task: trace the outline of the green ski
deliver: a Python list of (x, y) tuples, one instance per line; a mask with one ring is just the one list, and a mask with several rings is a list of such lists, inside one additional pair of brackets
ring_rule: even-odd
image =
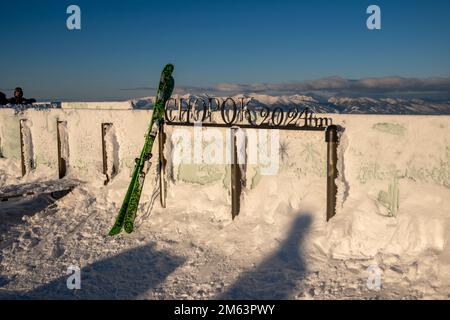
[(119, 234), (123, 227), (126, 233), (131, 233), (134, 228), (134, 224), (143, 186), (148, 169), (149, 161), (152, 156), (151, 151), (160, 127), (164, 122), (165, 107), (166, 103), (171, 97), (174, 87), (174, 81), (172, 74), (174, 67), (172, 64), (167, 64), (164, 68), (159, 85), (153, 110), (152, 117), (145, 140), (144, 146), (140, 154), (140, 158), (136, 159), (136, 164), (133, 172), (132, 179), (126, 194), (121, 208), (118, 214), (114, 225), (108, 235), (113, 236)]

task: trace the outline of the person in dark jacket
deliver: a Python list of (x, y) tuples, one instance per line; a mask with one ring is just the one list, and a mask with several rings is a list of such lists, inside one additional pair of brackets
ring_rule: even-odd
[(2, 92), (0, 92), (0, 105), (6, 105), (8, 102), (6, 98), (6, 95)]
[(13, 104), (19, 105), (22, 104), (31, 104), (36, 102), (36, 100), (34, 99), (25, 99), (23, 96), (23, 92), (22, 88), (18, 87), (16, 87), (14, 93), (14, 97), (9, 99), (8, 98), (8, 103)]

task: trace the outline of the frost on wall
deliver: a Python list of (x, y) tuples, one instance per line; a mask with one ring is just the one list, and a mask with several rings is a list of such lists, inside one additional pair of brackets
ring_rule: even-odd
[(450, 146), (446, 146), (444, 151), (438, 149), (436, 154), (426, 156), (433, 161), (426, 161), (421, 154), (413, 155), (409, 161), (407, 161), (405, 166), (401, 166), (394, 162), (388, 163), (383, 163), (375, 159), (365, 160), (360, 167), (357, 178), (361, 184), (365, 184), (372, 180), (388, 180), (393, 176), (398, 176), (407, 178), (413, 181), (433, 183), (447, 187), (450, 187)]
[(419, 181), (428, 182), (433, 182), (440, 185), (450, 188), (450, 145), (447, 145), (441, 155), (437, 156), (432, 155), (434, 166), (426, 166), (426, 163), (419, 165), (413, 161), (409, 162), (408, 166), (405, 170), (404, 176), (411, 179)]
[(3, 158), (12, 159), (20, 161), (21, 155), (20, 136), (19, 125), (19, 121), (18, 119), (11, 110), (3, 109), (5, 110), (0, 110), (0, 136), (2, 140), (1, 145), (2, 153)]
[(59, 177), (61, 178), (65, 176), (67, 172), (69, 165), (69, 141), (67, 127), (67, 121), (58, 121), (57, 124), (58, 145), (59, 155)]
[(399, 206), (399, 191), (398, 178), (394, 176), (393, 183), (389, 185), (387, 193), (386, 191), (380, 191), (378, 197), (378, 203), (382, 205), (387, 211), (387, 216), (392, 217), (396, 217), (398, 212)]
[(225, 166), (213, 165), (204, 165), (184, 164), (180, 164), (177, 171), (178, 171), (177, 179), (184, 182), (197, 184), (204, 185), (213, 183), (221, 180), (225, 175), (226, 170)]
[(412, 181), (424, 183), (432, 183), (450, 188), (450, 136), (446, 124), (447, 118), (436, 119), (431, 117), (401, 117), (402, 121), (393, 116), (385, 116), (383, 120), (370, 123), (371, 118), (365, 119), (362, 123), (366, 124), (366, 129), (361, 125), (352, 127), (352, 138), (356, 142), (351, 147), (351, 158), (352, 169), (356, 174), (356, 180), (363, 185), (369, 185), (373, 180), (382, 181), (389, 181), (394, 177), (400, 177)]
[(406, 134), (407, 130), (404, 126), (396, 123), (378, 123), (372, 126), (373, 129), (381, 132), (399, 136), (403, 136)]
[(173, 156), (172, 158), (173, 148), (173, 142), (171, 138), (172, 137), (173, 127), (171, 126), (164, 126), (164, 131), (166, 135), (165, 145), (164, 146), (164, 157), (166, 160), (166, 180), (168, 184), (167, 186), (168, 188), (170, 183), (176, 184), (174, 183), (176, 183), (174, 171)]
[(348, 139), (348, 135), (344, 133), (340, 133), (339, 140), (337, 156), (337, 166), (338, 176), (336, 180), (337, 190), (337, 201), (336, 205), (337, 209), (342, 209), (350, 193), (350, 185), (346, 177), (345, 153), (348, 149), (349, 143)]
[(119, 168), (119, 146), (116, 135), (115, 129), (113, 125), (111, 125), (106, 127), (105, 132), (104, 138), (105, 142), (105, 149), (106, 161), (105, 166), (107, 178), (109, 180), (114, 178), (118, 174)]
[(280, 154), (280, 172), (284, 171), (291, 174), (299, 179), (303, 179), (311, 177), (320, 178), (326, 178), (326, 156), (326, 144), (322, 132), (310, 132), (300, 131), (298, 132), (283, 132), (280, 142), (280, 146), (279, 150)]
[(223, 130), (207, 128), (169, 128), (166, 131), (167, 137), (165, 150), (167, 161), (167, 175), (172, 183), (179, 181), (195, 184), (205, 185), (217, 183), (221, 181), (226, 185), (227, 173), (229, 162), (227, 153), (229, 140), (227, 134), (229, 130)]

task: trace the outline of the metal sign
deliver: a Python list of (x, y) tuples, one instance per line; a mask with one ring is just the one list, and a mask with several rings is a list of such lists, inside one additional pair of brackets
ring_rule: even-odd
[(328, 126), (332, 125), (332, 118), (320, 117), (314, 112), (307, 107), (302, 109), (298, 107), (282, 108), (281, 107), (269, 108), (266, 106), (253, 106), (249, 104), (254, 100), (244, 102), (245, 98), (239, 98), (238, 102), (234, 99), (230, 97), (222, 100), (222, 102), (217, 98), (192, 98), (186, 99), (183, 98), (177, 99), (172, 98), (167, 101), (165, 117), (167, 124), (174, 125), (178, 125), (191, 126), (195, 124), (200, 124), (206, 127), (210, 126), (217, 127), (231, 127), (236, 126), (242, 128), (271, 129), (324, 131)]
[[(200, 98), (192, 97), (188, 99), (176, 99), (172, 98), (167, 101), (165, 115), (166, 124), (176, 126), (189, 126), (200, 125), (204, 127), (212, 127), (262, 129), (325, 131), (325, 141), (327, 145), (327, 189), (326, 220), (329, 221), (336, 213), (337, 188), (336, 179), (338, 177), (337, 162), (338, 135), (339, 127), (333, 124), (332, 118), (320, 117), (307, 107), (303, 108), (295, 107), (284, 109), (280, 107), (270, 108), (266, 106), (250, 106), (251, 99), (244, 104), (245, 98), (239, 98), (238, 104), (232, 97), (221, 101), (217, 98)], [(234, 158), (231, 167), (231, 189), (232, 215), (233, 219), (239, 214), (241, 187), (241, 180), (240, 171), (236, 157), (236, 139), (233, 139)]]

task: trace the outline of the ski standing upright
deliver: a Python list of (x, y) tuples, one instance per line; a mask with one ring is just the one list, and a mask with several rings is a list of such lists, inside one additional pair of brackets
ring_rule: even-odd
[(174, 68), (173, 64), (167, 64), (163, 70), (157, 93), (150, 124), (145, 138), (145, 142), (139, 158), (136, 159), (136, 164), (133, 172), (131, 181), (126, 194), (121, 208), (116, 218), (115, 223), (108, 235), (113, 236), (119, 234), (123, 228), (126, 233), (131, 233), (134, 228), (134, 223), (146, 175), (149, 169), (152, 156), (151, 151), (157, 135), (164, 123), (165, 107), (172, 94), (174, 87), (174, 80), (172, 76)]

